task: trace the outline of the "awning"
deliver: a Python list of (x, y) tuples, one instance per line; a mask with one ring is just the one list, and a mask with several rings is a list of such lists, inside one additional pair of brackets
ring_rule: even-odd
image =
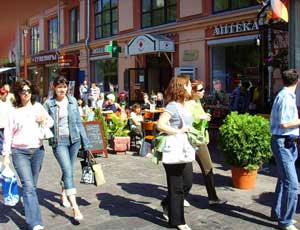
[(163, 52), (175, 52), (175, 46), (174, 41), (173, 41), (167, 37), (162, 35), (144, 34), (131, 39), (131, 40), (126, 47), (126, 55), (136, 55), (148, 53)]
[(16, 67), (4, 67), (0, 68), (0, 73), (13, 69), (16, 69)]

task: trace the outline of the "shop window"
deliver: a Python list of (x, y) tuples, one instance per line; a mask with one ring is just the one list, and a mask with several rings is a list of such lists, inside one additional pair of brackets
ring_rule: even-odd
[(79, 21), (78, 8), (72, 8), (70, 12), (70, 42), (71, 44), (79, 42)]
[(117, 6), (118, 8), (117, 0), (96, 0), (95, 3), (95, 35), (96, 39), (100, 38), (107, 37), (114, 35), (118, 33), (118, 17)]
[(117, 59), (113, 58), (115, 59), (99, 60), (95, 61), (94, 64), (94, 73), (95, 73), (94, 77), (94, 81), (99, 87), (102, 92), (107, 92), (111, 91), (112, 87), (115, 87), (118, 83), (118, 78)]
[(249, 81), (254, 85), (259, 84), (259, 52), (258, 47), (254, 44), (248, 43), (250, 44), (239, 44), (227, 46), (217, 46), (211, 48), (212, 66), (211, 96), (210, 100), (215, 101), (214, 95), (218, 95), (218, 99), (219, 103), (224, 104), (228, 104), (228, 96), (232, 91), (241, 81), (245, 80)]
[(142, 28), (144, 28), (163, 24), (171, 22), (176, 21), (176, 0), (142, 0), (142, 6), (141, 4), (142, 12), (141, 18), (142, 24)]
[(248, 7), (253, 6), (258, 4), (257, 0), (214, 0), (213, 3), (213, 12), (216, 13), (220, 12), (225, 11), (233, 10)]
[(31, 29), (31, 54), (37, 54), (39, 52), (40, 48), (39, 30), (39, 27), (37, 26), (33, 26)]
[(58, 48), (58, 20), (59, 19), (55, 18), (48, 21), (48, 44), (49, 50), (55, 49)]

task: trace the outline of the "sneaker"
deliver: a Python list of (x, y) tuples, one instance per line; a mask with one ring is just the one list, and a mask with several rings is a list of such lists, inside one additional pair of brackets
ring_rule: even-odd
[(220, 205), (228, 203), (227, 202), (227, 200), (218, 199), (216, 200), (209, 200), (208, 203), (210, 206), (216, 205)]
[(177, 229), (182, 230), (193, 230), (186, 224), (182, 225), (178, 225), (177, 228)]
[(190, 203), (186, 200), (184, 198), (184, 207), (190, 207)]
[(163, 216), (166, 221), (169, 221), (168, 213), (168, 209), (167, 206), (162, 206), (163, 210)]
[(286, 230), (298, 230), (293, 224), (292, 225), (286, 226), (282, 226), (278, 225), (279, 227), (279, 229)]
[(33, 230), (43, 230), (44, 228), (44, 226), (38, 225), (37, 225), (33, 227)]

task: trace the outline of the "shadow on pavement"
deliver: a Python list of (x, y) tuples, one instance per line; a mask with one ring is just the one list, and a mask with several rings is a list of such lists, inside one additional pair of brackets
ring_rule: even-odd
[(26, 229), (26, 226), (24, 210), (22, 203), (20, 202), (15, 206), (11, 207), (9, 206), (5, 206), (1, 201), (0, 206), (0, 223), (8, 223), (9, 221), (13, 221), (18, 228), (21, 229)]
[(118, 195), (114, 195), (107, 193), (97, 194), (97, 197), (100, 202), (99, 208), (109, 211), (111, 216), (126, 217), (137, 217), (153, 223), (163, 227), (167, 227), (168, 223), (164, 220), (162, 216), (162, 212), (159, 211), (147, 206), (148, 202), (142, 202), (127, 198)]
[[(269, 217), (263, 214), (243, 207), (237, 206), (232, 205), (227, 203), (227, 204), (222, 205), (218, 206), (214, 206), (208, 207), (212, 210), (221, 214), (243, 220), (263, 226), (270, 227), (274, 227), (272, 228), (277, 229), (277, 223), (275, 224), (269, 223), (270, 220)], [(203, 208), (202, 204), (198, 202), (191, 202), (192, 205), (198, 208)], [(192, 200), (199, 199), (201, 200), (201, 198), (196, 198), (199, 196), (197, 195), (192, 195)]]
[(142, 196), (155, 198), (159, 200), (161, 200), (165, 198), (166, 195), (167, 197), (167, 187), (159, 185), (153, 184), (141, 183), (137, 183), (133, 182), (135, 183), (118, 183), (117, 185), (121, 187), (121, 189), (131, 194), (138, 194)]
[[(50, 211), (52, 212), (51, 217), (54, 218), (58, 216), (61, 216), (65, 218), (70, 221), (73, 225), (78, 225), (79, 223), (73, 219), (74, 218), (70, 215), (67, 215), (63, 209), (65, 209), (63, 207), (59, 207), (59, 208), (56, 206), (60, 205), (60, 194), (39, 188), (37, 190), (39, 198), (39, 203), (40, 205), (45, 207)], [(86, 206), (90, 204), (90, 203), (78, 197), (77, 200), (78, 205), (81, 206)]]

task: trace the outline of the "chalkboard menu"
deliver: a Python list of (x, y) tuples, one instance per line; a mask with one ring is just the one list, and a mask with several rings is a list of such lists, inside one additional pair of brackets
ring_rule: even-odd
[(105, 153), (105, 156), (108, 157), (107, 151), (106, 144), (103, 132), (101, 121), (91, 121), (87, 122), (83, 122), (83, 125), (85, 129), (86, 133), (90, 143), (92, 153)]

